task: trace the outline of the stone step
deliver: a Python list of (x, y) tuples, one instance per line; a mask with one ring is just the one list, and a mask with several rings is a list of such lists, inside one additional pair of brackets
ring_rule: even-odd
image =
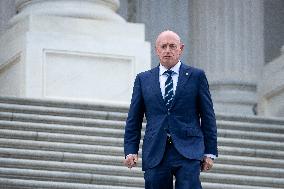
[[(51, 124), (53, 128), (60, 128), (60, 125), (64, 125), (81, 126), (88, 127), (120, 129), (123, 130), (125, 125), (125, 121), (113, 120), (108, 120), (85, 118), (78, 118), (57, 116), (41, 115), (26, 114), (18, 113), (0, 112), (0, 126), (2, 127), (6, 125), (13, 125), (14, 121), (18, 127), (20, 123), (24, 126), (29, 125), (35, 127), (37, 122), (39, 127), (47, 126), (42, 124)], [(269, 126), (265, 125), (248, 123), (248, 126), (241, 123), (236, 124), (236, 123), (231, 122), (217, 121), (220, 136), (240, 137), (249, 139), (256, 138), (263, 140), (283, 141), (284, 126), (277, 125), (273, 126), (273, 125)], [(13, 121), (13, 123), (8, 123), (8, 121)], [(145, 124), (143, 124), (143, 128), (145, 128)], [(240, 132), (238, 135), (238, 130)], [(265, 132), (265, 134), (261, 134)]]
[(94, 154), (75, 153), (65, 152), (54, 151), (36, 150), (23, 149), (11, 148), (0, 148), (0, 157), (5, 158), (15, 158), (19, 159), (38, 160), (54, 161), (63, 162), (85, 163), (95, 163), (103, 165), (122, 165), (123, 160), (123, 156), (118, 156)]
[(130, 170), (126, 167), (124, 166), (122, 162), (123, 162), (121, 157), (121, 164), (116, 166), (112, 165), (106, 165), (96, 164), (95, 162), (91, 163), (84, 163), (64, 162), (52, 161), (34, 160), (30, 160), (10, 158), (0, 158), (0, 161), (1, 167), (10, 168), (27, 169), (40, 170), (53, 171), (57, 171), (75, 173), (97, 174), (102, 175), (124, 176), (135, 177), (143, 177), (143, 173), (141, 169), (141, 167), (137, 167)]
[(243, 185), (231, 184), (224, 184), (214, 183), (202, 182), (203, 189), (276, 189), (273, 187), (274, 188), (270, 187), (254, 186)]
[(284, 125), (284, 119), (279, 117), (270, 117), (252, 116), (229, 115), (227, 114), (216, 114), (216, 119), (218, 120), (231, 121), (235, 122), (250, 123), (255, 123), (271, 125)]
[[(95, 174), (79, 173), (73, 173), (57, 171), (51, 171), (27, 169), (7, 168), (0, 168), (0, 174), (2, 178), (29, 179), (45, 181), (72, 182), (88, 184), (115, 185), (121, 186), (144, 187), (144, 181), (142, 177), (133, 177), (106, 175)], [(284, 188), (284, 179), (280, 178), (267, 177), (251, 176), (236, 175), (213, 173), (201, 173), (201, 180), (205, 182), (215, 183), (222, 184), (234, 184), (238, 185), (267, 187)], [(131, 170), (128, 171), (131, 172)]]
[[(90, 136), (69, 134), (57, 133), (36, 132), (30, 131), (17, 131), (13, 130), (1, 129), (0, 132), (0, 137), (5, 138), (9, 138), (40, 141), (63, 142), (67, 143), (86, 144), (98, 145), (113, 146), (118, 146), (123, 147), (123, 138), (113, 137)], [(284, 143), (280, 142), (270, 141), (265, 141), (255, 140), (243, 139), (241, 140), (237, 138), (225, 138), (219, 137), (218, 142), (220, 146), (224, 146), (241, 147), (259, 149), (282, 150), (284, 151)]]
[[(52, 116), (73, 117), (98, 119), (111, 120), (126, 121), (127, 113), (101, 111), (93, 110), (70, 109), (66, 108), (49, 107), (41, 106), (30, 106), (26, 105), (10, 104), (0, 103), (0, 112), (9, 112), (25, 114), (47, 115)], [(284, 127), (281, 125), (274, 125), (275, 128), (271, 127), (271, 122), (269, 125), (264, 123), (245, 123), (243, 122), (218, 120), (217, 121), (219, 128), (230, 129), (228, 128), (240, 130), (243, 129), (246, 131), (250, 130), (255, 131), (256, 128), (260, 131), (266, 132), (270, 131), (280, 133), (278, 132), (284, 133)]]
[[(122, 166), (123, 158), (119, 156), (114, 156), (95, 154), (70, 153), (66, 152), (47, 151), (41, 150), (14, 149), (14, 148), (0, 148), (0, 157), (5, 158), (12, 158), (21, 159), (54, 161), (63, 162), (86, 163), (93, 163), (103, 165), (111, 165)], [(278, 160), (267, 158), (248, 157), (236, 156), (221, 155), (214, 161), (218, 164), (241, 165), (253, 166), (257, 167), (278, 168), (284, 168), (284, 160)]]
[(3, 112), (10, 112), (14, 113), (31, 114), (41, 115), (60, 116), (68, 117), (89, 118), (93, 118), (108, 120), (116, 120), (125, 121), (128, 113), (116, 112), (103, 111), (93, 110), (74, 109), (66, 108), (55, 107), (37, 106), (23, 105), (15, 104), (10, 104), (0, 103), (0, 111)]
[(102, 111), (113, 112), (122, 112), (127, 113), (129, 108), (129, 105), (121, 104), (111, 104), (113, 103), (108, 104), (104, 102), (105, 103), (91, 102), (85, 102), (73, 101), (69, 100), (65, 101), (64, 99), (56, 100), (58, 99), (44, 99), (28, 98), (0, 96), (0, 103), (11, 104), (21, 105), (36, 106), (52, 107), (65, 108), (71, 109), (92, 110)]
[[(4, 120), (0, 121), (0, 129), (6, 129), (24, 131), (46, 132), (53, 133), (75, 134), (77, 134), (89, 136), (97, 136), (114, 137), (123, 138), (124, 134), (124, 128), (116, 128), (116, 126), (111, 127), (113, 128), (108, 128), (93, 126), (84, 126), (62, 125), (55, 124), (35, 123), (24, 122), (12, 121), (2, 121)], [(98, 121), (98, 124), (100, 124), (100, 121)]]
[(259, 167), (278, 168), (284, 168), (284, 160), (282, 159), (273, 159), (273, 157), (269, 158), (251, 157), (245, 156), (227, 155), (220, 155), (215, 161), (215, 163), (223, 164), (227, 164), (243, 166), (243, 165)]
[(87, 173), (66, 172), (58, 171), (35, 170), (31, 169), (27, 169), (9, 168), (0, 167), (0, 178), (11, 178), (20, 179), (48, 181), (57, 182), (64, 182), (88, 184), (105, 185), (115, 186), (119, 186), (144, 187), (144, 179), (141, 177), (127, 177), (123, 176), (103, 175)]
[[(43, 181), (27, 179), (16, 179), (4, 178), (0, 178), (0, 185), (3, 186), (3, 189), (143, 189), (143, 187), (130, 187), (122, 186), (124, 187), (116, 186), (105, 185), (89, 184), (69, 183), (67, 182)], [(262, 188), (265, 189), (270, 189), (268, 188)]]
[(259, 132), (270, 133), (284, 134), (284, 124), (276, 124), (260, 123), (246, 122), (236, 121), (218, 120), (217, 118), (217, 123), (218, 129), (234, 130), (239, 131)]
[(218, 137), (227, 138), (232, 138), (245, 139), (256, 140), (267, 141), (271, 141), (284, 142), (284, 134), (276, 133), (263, 132), (249, 131), (234, 130), (224, 129), (220, 129), (219, 127), (218, 132)]
[(237, 185), (247, 185), (252, 186), (265, 187), (284, 188), (284, 179), (282, 178), (267, 177), (251, 176), (238, 175), (228, 174), (221, 174), (217, 173), (211, 174), (205, 173), (201, 173), (201, 180), (204, 182), (213, 183), (217, 183)]
[(9, 138), (28, 140), (40, 141), (55, 142), (60, 142), (74, 144), (84, 144), (95, 145), (112, 146), (123, 147), (123, 138), (107, 137), (95, 136), (77, 135), (73, 134), (53, 133), (40, 132), (26, 131), (20, 131), (1, 129), (0, 132), (0, 137), (3, 138)]
[[(66, 162), (50, 161), (34, 160), (30, 160), (10, 158), (0, 158), (0, 163), (2, 167), (11, 168), (32, 169), (36, 170), (59, 171), (78, 173), (87, 173), (105, 175), (125, 176), (132, 177), (143, 177), (143, 173), (140, 166), (129, 171), (129, 169), (123, 166), (122, 162), (121, 160), (121, 164), (116, 166), (112, 165), (108, 165), (96, 164), (95, 162), (91, 163), (82, 163)], [(240, 175), (254, 176), (267, 177), (284, 178), (284, 169), (275, 168), (254, 167), (250, 166), (228, 165), (215, 163), (212, 173), (216, 173)]]
[(246, 148), (235, 147), (227, 146), (220, 146), (218, 147), (220, 156), (223, 155), (237, 156), (252, 157), (266, 158), (277, 159), (283, 159), (284, 155), (284, 153), (283, 151), (275, 150), (260, 149)]
[[(108, 189), (143, 189), (144, 187), (125, 187), (113, 186), (106, 185), (86, 184), (69, 183), (63, 182), (56, 182), (44, 181), (32, 180), (14, 179), (0, 178), (0, 184), (6, 189), (56, 189)], [(203, 182), (202, 185), (203, 185), (203, 189), (274, 189), (276, 188), (255, 186), (239, 185), (222, 184), (214, 183), (209, 183)]]
[(229, 138), (225, 138), (219, 137), (218, 140), (218, 145), (221, 146), (241, 147), (245, 148), (262, 149), (275, 150), (279, 150), (284, 151), (284, 143), (282, 142), (271, 141), (253, 140), (247, 139)]
[[(69, 101), (71, 100), (65, 101), (64, 100), (64, 99), (57, 100), (53, 99), (43, 99), (11, 97), (4, 96), (0, 97), (0, 103), (8, 104), (25, 105), (31, 106), (52, 107), (65, 108), (70, 109), (91, 110), (111, 112), (118, 112), (127, 113), (130, 106), (126, 105), (112, 104), (87, 102)], [(223, 114), (216, 114), (217, 120), (231, 121), (235, 122), (250, 123), (254, 123), (278, 125), (284, 125), (284, 119), (282, 118), (271, 118), (256, 116), (242, 116)]]
[[(126, 105), (112, 104), (87, 102), (69, 101), (71, 100), (65, 101), (64, 100), (64, 99), (57, 100), (53, 99), (42, 99), (24, 98), (14, 97), (0, 96), (0, 103), (8, 104), (25, 105), (32, 106), (51, 107), (55, 107), (72, 109), (91, 110), (111, 112), (118, 112), (127, 113), (130, 106)], [(271, 118), (256, 116), (242, 116), (223, 114), (217, 114), (216, 116), (218, 121), (219, 120), (248, 123), (254, 123), (280, 125), (284, 125), (284, 119), (282, 118)]]
[[(90, 127), (83, 126), (61, 125), (52, 124), (38, 123), (31, 123), (15, 121), (3, 121), (3, 119), (0, 123), (0, 129), (9, 129), (25, 131), (49, 132), (56, 133), (74, 134), (89, 135), (96, 135), (108, 137), (117, 137), (122, 138), (124, 135), (124, 130), (121, 128), (115, 128), (115, 126), (112, 128)], [(218, 129), (218, 136), (224, 138), (231, 138), (248, 139), (259, 140), (284, 142), (284, 134), (268, 133), (258, 132), (244, 131), (230, 130), (222, 129)], [(143, 137), (143, 131), (142, 134)]]
[(28, 140), (12, 139), (0, 138), (0, 147), (10, 148), (23, 149), (27, 149), (34, 150), (32, 149), (41, 150), (53, 151), (62, 152), (69, 152), (86, 154), (93, 154), (110, 155), (123, 157), (124, 156), (123, 152), (123, 148), (119, 147), (111, 146), (107, 146), (109, 147), (98, 145), (78, 144), (68, 143), (56, 142), (38, 141)]
[(0, 120), (9, 121), (14, 121), (30, 123), (40, 123), (60, 125), (66, 125), (81, 126), (92, 127), (113, 128), (118, 128), (123, 129), (125, 125), (125, 122), (123, 121), (104, 120), (100, 119), (80, 118), (66, 117), (57, 116), (37, 115), (30, 115), (18, 113), (0, 112)]
[(243, 175), (252, 176), (267, 177), (280, 178), (284, 178), (284, 169), (282, 168), (267, 168), (261, 167), (251, 166), (241, 165), (243, 166), (236, 165), (220, 164), (216, 162), (214, 165), (214, 167), (211, 172), (212, 173), (233, 174), (231, 175)]
[[(112, 155), (119, 156), (123, 157), (123, 148), (115, 146), (107, 146), (109, 147), (99, 145), (79, 144), (55, 142), (40, 141), (26, 140), (14, 139), (4, 138), (0, 138), (0, 147), (5, 148), (28, 149), (55, 151), (63, 152), (84, 153), (91, 154)], [(284, 151), (274, 150), (261, 149), (243, 148), (227, 146), (219, 146), (220, 156), (223, 155), (247, 156), (252, 157), (269, 158), (280, 159), (284, 159)]]

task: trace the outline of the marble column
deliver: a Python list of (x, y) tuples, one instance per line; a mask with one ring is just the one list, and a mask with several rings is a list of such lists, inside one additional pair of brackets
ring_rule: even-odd
[(119, 0), (16, 0), (16, 7), (18, 14), (13, 17), (10, 21), (10, 27), (0, 38), (0, 95), (36, 98), (49, 98), (65, 100), (88, 101), (101, 103), (122, 104), (129, 104), (131, 98), (132, 86), (136, 74), (150, 68), (150, 44), (145, 41), (144, 24), (138, 24), (128, 23), (115, 12), (119, 6)]
[(259, 78), (260, 70), (264, 63), (263, 46), (263, 1), (261, 0), (207, 0), (192, 0), (191, 5), (191, 55), (193, 64), (205, 70), (210, 84), (210, 88), (214, 102), (216, 113), (224, 113), (244, 115), (253, 115), (255, 106), (257, 101), (256, 91), (257, 87), (257, 82)]

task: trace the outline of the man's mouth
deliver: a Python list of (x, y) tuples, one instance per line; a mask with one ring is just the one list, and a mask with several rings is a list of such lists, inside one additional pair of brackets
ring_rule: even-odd
[(164, 56), (164, 58), (171, 58), (171, 56)]

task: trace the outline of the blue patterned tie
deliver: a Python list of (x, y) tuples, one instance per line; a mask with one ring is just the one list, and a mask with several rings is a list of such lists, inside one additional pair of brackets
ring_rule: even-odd
[(169, 70), (168, 70), (163, 73), (166, 75), (167, 75), (167, 79), (165, 83), (165, 94), (164, 98), (167, 110), (169, 111), (172, 105), (173, 97), (174, 97), (173, 86), (173, 81), (172, 76), (174, 72), (175, 71)]

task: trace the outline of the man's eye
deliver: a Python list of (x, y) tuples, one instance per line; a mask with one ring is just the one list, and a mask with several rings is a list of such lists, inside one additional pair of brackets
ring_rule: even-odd
[(166, 49), (168, 47), (166, 45), (162, 45), (161, 47), (162, 49)]
[(168, 46), (172, 49), (176, 49), (178, 47), (176, 45), (172, 44)]

